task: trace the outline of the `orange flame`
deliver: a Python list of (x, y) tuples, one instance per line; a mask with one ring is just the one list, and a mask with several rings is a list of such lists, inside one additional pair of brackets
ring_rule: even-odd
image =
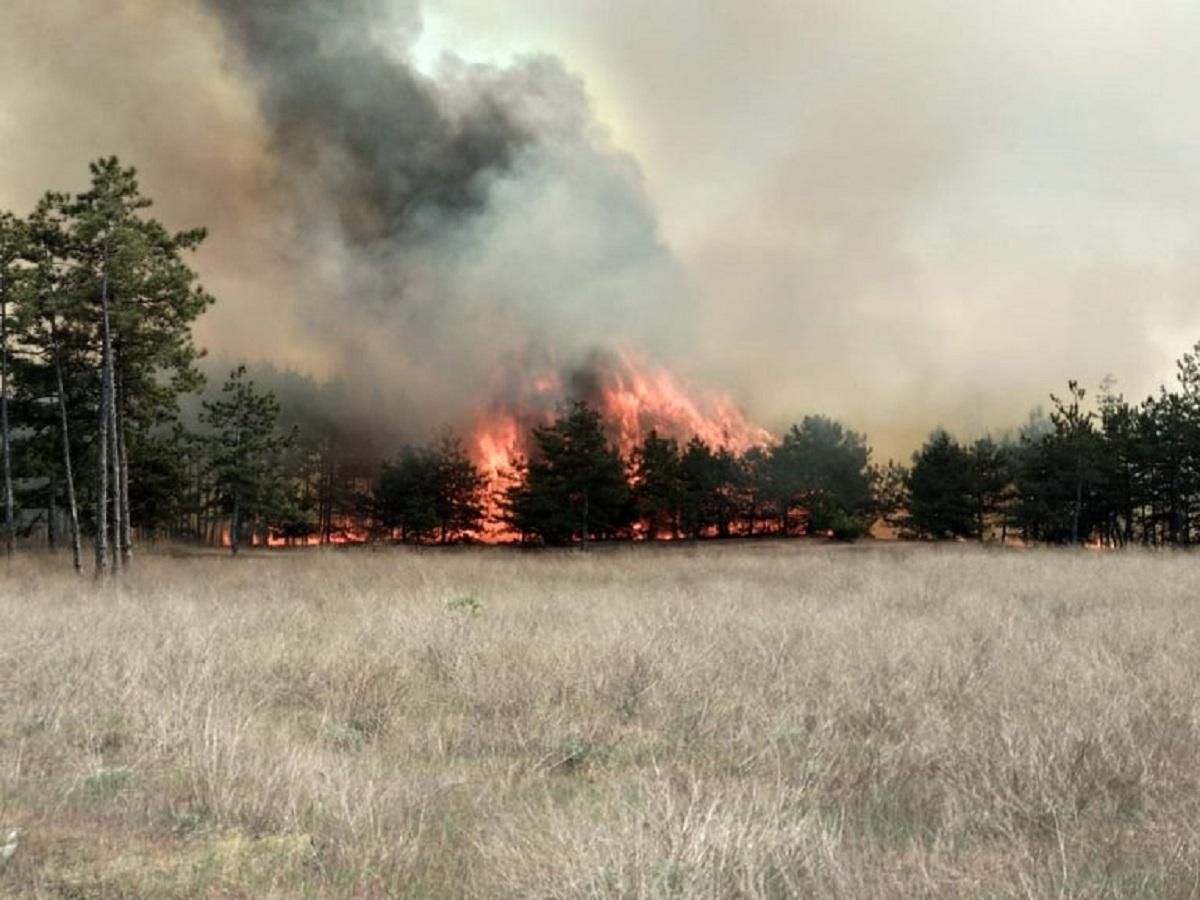
[(768, 432), (749, 423), (728, 394), (714, 391), (688, 393), (671, 372), (664, 369), (652, 371), (639, 367), (627, 352), (618, 356), (622, 368), (607, 371), (601, 402), (601, 414), (615, 434), (621, 453), (628, 456), (654, 428), (662, 435), (684, 442), (696, 436), (713, 448), (726, 448), (741, 454), (752, 447), (765, 445), (772, 439)]
[(514, 485), (517, 479), (516, 467), (524, 454), (524, 433), (516, 417), (506, 412), (493, 412), (477, 416), (475, 432), (468, 449), (474, 463), (486, 478), (484, 540), (492, 544), (519, 538), (503, 521), (503, 498), (508, 489)]
[[(588, 398), (598, 410), (610, 436), (623, 456), (628, 458), (652, 430), (683, 443), (696, 436), (715, 449), (726, 448), (739, 453), (772, 441), (767, 431), (750, 423), (728, 394), (709, 390), (687, 389), (671, 371), (640, 364), (629, 351), (610, 356), (597, 374), (597, 396)], [(487, 478), (489, 523), (483, 539), (494, 543), (518, 538), (502, 521), (502, 495), (516, 480), (516, 466), (529, 453), (532, 428), (549, 423), (569, 398), (560, 377), (551, 371), (532, 376), (519, 392), (522, 398), (479, 410), (468, 448), (473, 460)]]

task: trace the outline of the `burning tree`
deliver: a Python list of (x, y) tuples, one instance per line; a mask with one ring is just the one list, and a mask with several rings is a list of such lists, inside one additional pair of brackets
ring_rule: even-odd
[(646, 439), (634, 452), (632, 459), (632, 483), (637, 516), (645, 525), (645, 535), (652, 540), (665, 533), (672, 538), (679, 537), (685, 486), (682, 476), (679, 446), (675, 439), (661, 437), (656, 429), (652, 429)]

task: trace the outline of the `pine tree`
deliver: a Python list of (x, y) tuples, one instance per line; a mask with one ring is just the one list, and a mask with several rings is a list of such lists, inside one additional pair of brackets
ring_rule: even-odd
[(1134, 542), (1139, 508), (1144, 505), (1144, 462), (1146, 454), (1139, 439), (1139, 410), (1114, 391), (1112, 380), (1106, 380), (1099, 401), (1099, 427), (1101, 446), (1099, 454), (1100, 483), (1105, 487), (1099, 504), (1101, 525), (1106, 543), (1115, 546), (1124, 546)]
[(679, 535), (683, 487), (678, 443), (674, 439), (661, 437), (656, 430), (651, 430), (644, 441), (634, 452), (632, 461), (632, 481), (636, 513), (639, 520), (644, 523), (647, 537), (652, 540), (658, 539), (664, 532), (675, 538)]
[(1061, 475), (1070, 485), (1070, 542), (1077, 545), (1086, 535), (1087, 529), (1082, 528), (1088, 489), (1097, 477), (1096, 455), (1099, 443), (1095, 427), (1096, 413), (1082, 409), (1087, 391), (1075, 381), (1070, 381), (1067, 401), (1051, 394), (1054, 409), (1051, 414), (1051, 420), (1055, 427), (1055, 434), (1049, 439), (1068, 464), (1062, 468)]
[(977, 440), (968, 450), (970, 461), (970, 498), (975, 518), (975, 536), (981, 541), (986, 540), (990, 525), (1001, 512), (1009, 477), (1006, 448), (988, 435)]
[(688, 537), (694, 540), (704, 537), (712, 529), (718, 527), (718, 516), (716, 510), (716, 498), (720, 485), (720, 472), (717, 456), (709, 445), (698, 436), (694, 436), (683, 448), (679, 464), (681, 489), (681, 528)]
[(394, 461), (385, 465), (372, 490), (373, 517), (379, 529), (406, 542), (419, 544), (435, 541), (445, 544), (473, 538), (482, 531), (485, 517), (484, 498), (486, 479), (468, 458), (459, 439), (446, 434), (433, 446), (422, 448), (405, 447)]
[(92, 188), (64, 206), (70, 221), (70, 245), (77, 269), (75, 289), (93, 301), (98, 325), (100, 399), (97, 430), (96, 567), (99, 574), (109, 567), (109, 506), (111, 490), (112, 564), (129, 563), (132, 553), (130, 430), (162, 427), (174, 419), (179, 394), (197, 389), (202, 382), (194, 364), (198, 354), (192, 340), (191, 325), (212, 300), (195, 282), (195, 274), (182, 262), (181, 253), (195, 249), (204, 238), (203, 229), (171, 234), (158, 223), (141, 215), (152, 202), (141, 194), (135, 171), (113, 157), (91, 164)]
[(403, 542), (418, 544), (431, 541), (438, 528), (439, 517), (433, 480), (437, 465), (435, 455), (426, 448), (405, 447), (395, 459), (385, 465), (373, 488), (373, 516), (379, 529)]
[(219, 502), (229, 517), (229, 538), (232, 555), (239, 553), (242, 532), (246, 522), (267, 521), (287, 512), (293, 500), (282, 462), (283, 454), (293, 437), (279, 432), (277, 425), (279, 406), (271, 392), (260, 393), (252, 381), (247, 379), (245, 366), (240, 366), (232, 372), (217, 399), (204, 402), (200, 422), (208, 428), (209, 476)]
[[(69, 236), (63, 212), (66, 202), (64, 195), (50, 193), (44, 196), (28, 219), (27, 270), (21, 302), (18, 329), (28, 350), (26, 390), (35, 386), (40, 370), (47, 394), (53, 396), (56, 438), (62, 466), (61, 477), (65, 487), (73, 564), (77, 572), (82, 572), (82, 555), (77, 485), (72, 448), (76, 430), (71, 426), (76, 412), (72, 394), (82, 393), (77, 382), (90, 364), (87, 359), (90, 336), (90, 312), (76, 287), (69, 248)], [(51, 467), (51, 479), (57, 480)]]
[(872, 501), (870, 454), (865, 437), (824, 416), (808, 416), (799, 424), (792, 427), (770, 453), (769, 479), (780, 517), (780, 532), (786, 535), (792, 531), (792, 509), (802, 509), (808, 531), (834, 531), (834, 524), (852, 530), (866, 530), (864, 516), (869, 512)]
[(487, 481), (468, 457), (460, 440), (450, 435), (445, 435), (433, 449), (434, 467), (433, 471), (434, 501), (441, 543), (473, 537), (482, 531), (485, 516), (484, 497)]
[(613, 537), (631, 524), (633, 517), (632, 499), (621, 456), (608, 443), (599, 414), (585, 403), (578, 402), (550, 425), (535, 428), (533, 432), (534, 452), (523, 468), (524, 477), (507, 493), (508, 521), (522, 534), (533, 536), (550, 545), (566, 545), (578, 540), (584, 546), (597, 537)]
[(906, 524), (913, 534), (934, 539), (965, 538), (977, 535), (978, 520), (973, 499), (973, 465), (970, 453), (943, 429), (936, 430), (914, 457), (908, 480), (909, 505)]
[(18, 265), (25, 252), (26, 229), (24, 223), (7, 213), (0, 213), (0, 449), (0, 466), (2, 470), (4, 498), (4, 540), (6, 554), (11, 556), (15, 549), (15, 518), (12, 471), (12, 435), (9, 404), (10, 394), (9, 367), (11, 306), (18, 276)]
[(765, 523), (769, 517), (772, 501), (772, 494), (770, 480), (771, 455), (769, 449), (763, 446), (756, 446), (748, 449), (738, 461), (739, 480), (742, 490), (742, 512), (746, 522), (746, 534), (751, 537), (756, 535), (760, 522)]
[(872, 467), (871, 476), (873, 498), (871, 512), (873, 518), (902, 533), (908, 528), (908, 512), (911, 502), (909, 492), (910, 470), (905, 466), (890, 459), (886, 465)]

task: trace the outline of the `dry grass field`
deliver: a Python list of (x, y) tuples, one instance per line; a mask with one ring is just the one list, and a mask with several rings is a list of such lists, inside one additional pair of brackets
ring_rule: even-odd
[(19, 560), (0, 574), (0, 840), (18, 828), (17, 850), (0, 867), (0, 896), (25, 898), (360, 897), (575, 898), (1200, 897), (1200, 561), (1191, 556), (749, 544), (541, 555), (500, 552), (318, 552), (241, 558), (145, 556), (125, 581), (100, 591), (40, 559)]

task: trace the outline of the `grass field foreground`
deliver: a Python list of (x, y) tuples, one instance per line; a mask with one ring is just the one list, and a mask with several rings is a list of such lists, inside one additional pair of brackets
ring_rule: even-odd
[(783, 543), (532, 555), (491, 550), (288, 553), (238, 559), (144, 555), (120, 582), (100, 589), (44, 559), (18, 559), (0, 574), (0, 836), (18, 828), (18, 847), (0, 871), (0, 896), (24, 898), (347, 897), (475, 898), (1200, 897), (1200, 563), (1188, 554), (986, 551), (952, 547), (825, 547)]

